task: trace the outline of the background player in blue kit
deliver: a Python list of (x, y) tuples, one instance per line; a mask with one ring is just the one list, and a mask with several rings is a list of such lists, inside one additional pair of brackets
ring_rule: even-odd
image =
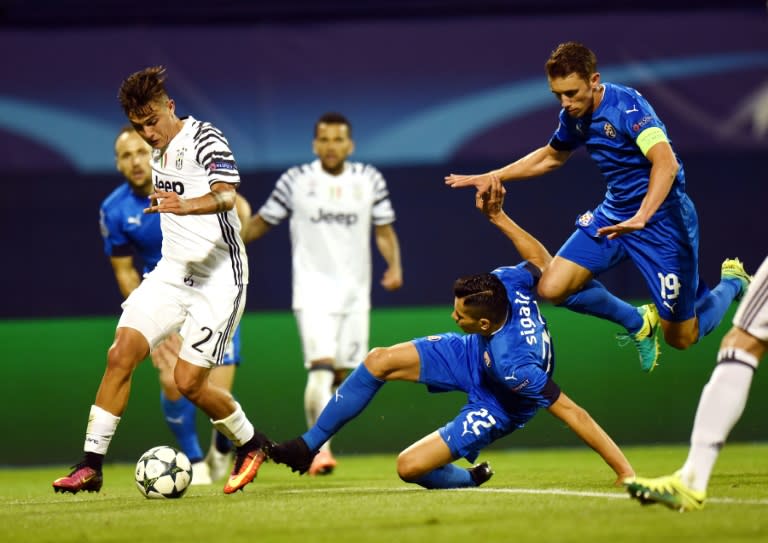
[[(127, 181), (111, 192), (101, 205), (100, 221), (105, 253), (109, 257), (121, 294), (126, 298), (139, 284), (141, 280), (134, 257), (142, 264), (142, 275), (152, 270), (160, 259), (162, 239), (159, 214), (144, 214), (153, 188), (150, 160), (151, 148), (131, 126), (122, 128), (115, 141), (115, 157), (117, 169), (123, 174)], [(173, 371), (180, 347), (180, 339), (177, 334), (170, 336), (152, 351), (152, 360), (159, 373), (161, 388), (161, 404), (164, 416), (180, 447), (193, 464), (193, 484), (208, 484), (227, 475), (233, 444), (215, 429), (208, 455), (204, 459), (196, 428), (196, 406), (180, 393), (174, 380)], [(231, 391), (236, 367), (240, 362), (240, 340), (238, 327), (226, 352), (223, 365), (211, 372), (211, 379), (219, 385)], [(237, 207), (244, 226), (248, 224), (244, 219), (250, 216), (250, 208), (246, 200), (238, 195)]]
[(541, 272), (551, 262), (551, 256), (539, 242), (510, 219), (502, 210), (504, 188), (496, 178), (490, 193), (477, 198), (476, 204), (496, 226), (510, 238), (525, 261), (515, 266), (498, 268), (492, 272), (459, 278), (454, 285), (455, 302), (452, 317), (465, 334), (448, 333), (420, 338), (385, 348), (374, 348), (345, 381), (320, 415), (315, 425), (301, 437), (272, 446), (270, 453), (272, 459), (302, 473), (308, 469), (319, 447), (349, 420), (361, 412), (386, 381), (399, 380), (424, 383), (432, 393), (457, 390), (467, 393), (467, 403), (452, 421), (409, 447), (398, 456), (397, 469), (401, 479), (429, 488), (452, 488), (477, 486), (487, 481), (493, 473), (485, 462), (466, 470), (451, 463), (461, 457), (474, 462), (482, 448), (525, 425), (541, 407), (563, 421), (583, 440), (601, 455), (618, 476), (618, 485), (632, 468), (620, 449), (587, 412), (565, 395), (553, 380), (554, 352), (546, 323), (535, 300), (535, 287)]
[[(448, 175), (445, 182), (452, 187), (474, 186), (481, 192), (488, 190), (492, 174), (506, 181), (539, 176), (562, 166), (577, 147), (584, 145), (607, 181), (605, 200), (594, 209), (578, 217), (576, 231), (560, 250), (539, 282), (538, 292), (541, 297), (579, 312), (594, 315), (623, 325), (639, 350), (642, 370), (650, 371), (657, 365), (658, 341), (655, 332), (660, 316), (666, 342), (676, 348), (685, 349), (713, 330), (719, 323), (733, 300), (742, 296), (751, 280), (738, 258), (723, 261), (720, 284), (711, 291), (700, 281), (698, 270), (698, 221), (694, 205), (686, 193), (683, 165), (671, 147), (666, 128), (648, 102), (634, 89), (621, 85), (601, 82), (594, 53), (582, 44), (569, 42), (558, 46), (545, 64), (550, 88), (562, 106), (558, 127), (548, 144), (493, 172), (477, 175)], [(636, 310), (611, 294), (593, 278), (629, 257), (640, 271), (649, 286), (654, 303)]]

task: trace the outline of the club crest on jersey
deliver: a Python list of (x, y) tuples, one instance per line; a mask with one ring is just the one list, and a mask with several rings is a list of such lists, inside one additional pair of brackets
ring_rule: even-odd
[(594, 220), (594, 214), (590, 211), (588, 211), (579, 216), (578, 220), (578, 224), (583, 227), (589, 226)]
[(608, 122), (607, 121), (604, 125), (603, 130), (606, 136), (610, 138), (615, 138), (616, 136), (616, 131), (614, 127)]
[(491, 358), (488, 352), (489, 351), (484, 351), (483, 356), (484, 362), (486, 366), (486, 367), (490, 368), (492, 364)]
[(181, 170), (183, 166), (183, 162), (185, 151), (186, 153), (186, 148), (181, 148), (177, 150), (175, 162), (175, 166), (177, 170)]

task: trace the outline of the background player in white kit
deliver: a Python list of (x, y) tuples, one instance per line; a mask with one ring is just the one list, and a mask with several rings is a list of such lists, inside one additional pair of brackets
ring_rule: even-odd
[(733, 320), (733, 326), (722, 340), (717, 357), (717, 364), (702, 392), (696, 413), (691, 438), (691, 445), (686, 461), (680, 470), (671, 475), (657, 478), (629, 478), (624, 483), (632, 497), (644, 504), (661, 503), (674, 510), (683, 511), (699, 510), (704, 507), (708, 483), (715, 463), (728, 435), (740, 418), (746, 404), (752, 379), (760, 361), (768, 350), (768, 257), (761, 265), (739, 306)]
[(58, 492), (99, 491), (102, 485), (102, 462), (128, 401), (132, 373), (153, 347), (178, 330), (183, 340), (175, 370), (175, 380), (180, 391), (211, 418), (214, 426), (237, 446), (235, 466), (224, 488), (224, 493), (234, 493), (252, 481), (265, 458), (266, 436), (255, 430), (240, 406), (226, 390), (211, 383), (208, 378), (211, 368), (222, 362), (224, 348), (238, 324), (244, 308), (248, 271), (247, 256), (239, 234), (240, 224), (235, 208), (236, 188), (241, 180), (226, 138), (213, 125), (188, 117), (181, 119), (175, 114), (175, 103), (165, 91), (165, 68), (153, 67), (132, 74), (121, 83), (119, 100), (128, 119), (139, 134), (152, 148), (152, 167), (155, 190), (146, 213), (161, 213), (162, 257), (155, 268), (124, 302), (114, 341), (108, 352), (107, 366), (88, 418), (83, 459), (69, 474), (54, 481), (54, 490)]
[[(318, 160), (291, 168), (282, 174), (267, 201), (251, 219), (246, 234), (246, 241), (256, 240), (289, 216), (292, 248), (293, 298), (292, 306), (296, 317), (308, 373), (304, 401), (307, 424), (311, 427), (347, 373), (358, 365), (368, 350), (371, 279), (371, 228), (373, 224), (376, 245), (387, 266), (380, 283), (387, 290), (399, 289), (403, 280), (398, 238), (392, 225), (395, 217), (385, 180), (375, 167), (370, 165), (346, 160), (354, 150), (350, 122), (340, 113), (325, 113), (315, 124), (313, 150)], [(316, 456), (309, 471), (310, 475), (329, 474), (336, 465), (327, 441)]]

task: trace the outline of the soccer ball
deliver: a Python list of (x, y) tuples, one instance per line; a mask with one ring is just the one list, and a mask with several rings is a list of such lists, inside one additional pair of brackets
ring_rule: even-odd
[(135, 479), (138, 490), (147, 498), (170, 499), (182, 497), (190, 484), (192, 477), (192, 468), (188, 457), (183, 453), (169, 446), (157, 446), (145, 452), (138, 460), (135, 471)]

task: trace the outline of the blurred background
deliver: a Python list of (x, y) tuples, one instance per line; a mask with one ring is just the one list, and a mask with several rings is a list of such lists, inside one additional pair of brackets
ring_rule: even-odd
[[(115, 95), (123, 77), (146, 66), (165, 64), (178, 113), (215, 123), (228, 138), (242, 173), (241, 192), (257, 211), (284, 168), (312, 160), (311, 143), (315, 118), (334, 109), (352, 120), (357, 160), (374, 163), (387, 179), (396, 212), (405, 273), (404, 289), (388, 294), (374, 282), (373, 301), (376, 308), (450, 307), (453, 278), (519, 261), (511, 246), (474, 210), (472, 192), (445, 188), (442, 178), (449, 173), (471, 173), (503, 165), (546, 143), (557, 125), (558, 104), (549, 92), (542, 67), (551, 50), (563, 41), (580, 40), (596, 51), (603, 79), (636, 87), (649, 99), (664, 122), (686, 170), (688, 190), (698, 208), (701, 228), (701, 275), (707, 283), (716, 284), (723, 258), (740, 256), (753, 271), (766, 254), (768, 231), (762, 219), (768, 194), (768, 23), (764, 1), (645, 2), (640, 10), (628, 2), (605, 2), (420, 0), (375, 2), (282, 0), (156, 3), (65, 1), (0, 1), (0, 142), (5, 188), (0, 196), (0, 228), (4, 252), (1, 274), (0, 333), (18, 348), (7, 363), (36, 368), (44, 381), (52, 363), (64, 365), (57, 345), (39, 345), (34, 332), (21, 345), (18, 326), (59, 327), (63, 319), (106, 318), (104, 337), (70, 334), (73, 360), (84, 356), (76, 347), (93, 340), (101, 354), (82, 371), (93, 380), (76, 393), (85, 406), (70, 417), (78, 441), (122, 301), (98, 232), (99, 203), (122, 179), (114, 167), (113, 140), (125, 120)], [(576, 216), (600, 202), (606, 185), (583, 150), (561, 170), (545, 178), (508, 185), (507, 210), (554, 252), (572, 231)], [(248, 313), (284, 312), (290, 309), (290, 253), (287, 226), (248, 246), (251, 268), (247, 307)], [(627, 299), (647, 299), (647, 289), (632, 265), (623, 265), (601, 277), (608, 287)], [(302, 372), (298, 359), (285, 363), (296, 368), (295, 421), (299, 421)], [(710, 364), (691, 386), (690, 412)], [(387, 344), (417, 335), (416, 330), (405, 336), (371, 336)], [(708, 352), (697, 346), (699, 358), (712, 361), (717, 340)], [(289, 321), (286, 341), (299, 348)], [(445, 312), (440, 329), (452, 329)], [(7, 379), (2, 387), (23, 389)], [(384, 268), (377, 259), (374, 277)]]
[[(558, 105), (549, 92), (542, 67), (550, 51), (562, 41), (581, 40), (596, 51), (603, 79), (635, 86), (650, 100), (666, 125), (685, 166), (689, 189), (701, 217), (702, 276), (710, 283), (717, 281), (722, 258), (738, 255), (753, 269), (765, 254), (765, 231), (757, 221), (765, 201), (768, 141), (768, 25), (764, 4), (735, 1), (718, 8), (715, 2), (678, 3), (646, 2), (640, 12), (617, 3), (613, 12), (601, 11), (599, 2), (527, 2), (395, 1), (391, 2), (225, 1), (216, 4), (176, 1), (157, 3), (65, 1), (4, 2), (0, 14), (0, 145), (7, 187), (2, 196), (2, 235), (8, 259), (2, 269), (3, 298), (0, 318), (116, 313), (121, 299), (100, 244), (98, 204), (122, 180), (114, 167), (113, 139), (125, 120), (115, 96), (124, 76), (156, 63), (168, 66), (170, 91), (180, 113), (215, 123), (228, 137), (243, 175), (241, 191), (258, 210), (283, 169), (310, 160), (313, 123), (321, 113), (337, 109), (350, 118), (357, 147), (355, 159), (376, 164), (390, 184), (402, 244), (407, 285), (394, 296), (374, 288), (376, 305), (444, 304), (453, 276), (516, 261), (507, 244), (472, 209), (472, 194), (443, 187), (443, 176), (452, 172), (472, 172), (506, 164), (547, 141), (556, 126)], [(555, 250), (571, 233), (576, 216), (600, 202), (605, 183), (582, 151), (558, 174), (509, 186), (508, 211)], [(253, 263), (247, 309), (287, 309), (290, 301), (288, 228), (281, 228), (248, 249)], [(645, 287), (632, 267), (623, 268), (602, 278), (623, 296), (645, 296)]]

